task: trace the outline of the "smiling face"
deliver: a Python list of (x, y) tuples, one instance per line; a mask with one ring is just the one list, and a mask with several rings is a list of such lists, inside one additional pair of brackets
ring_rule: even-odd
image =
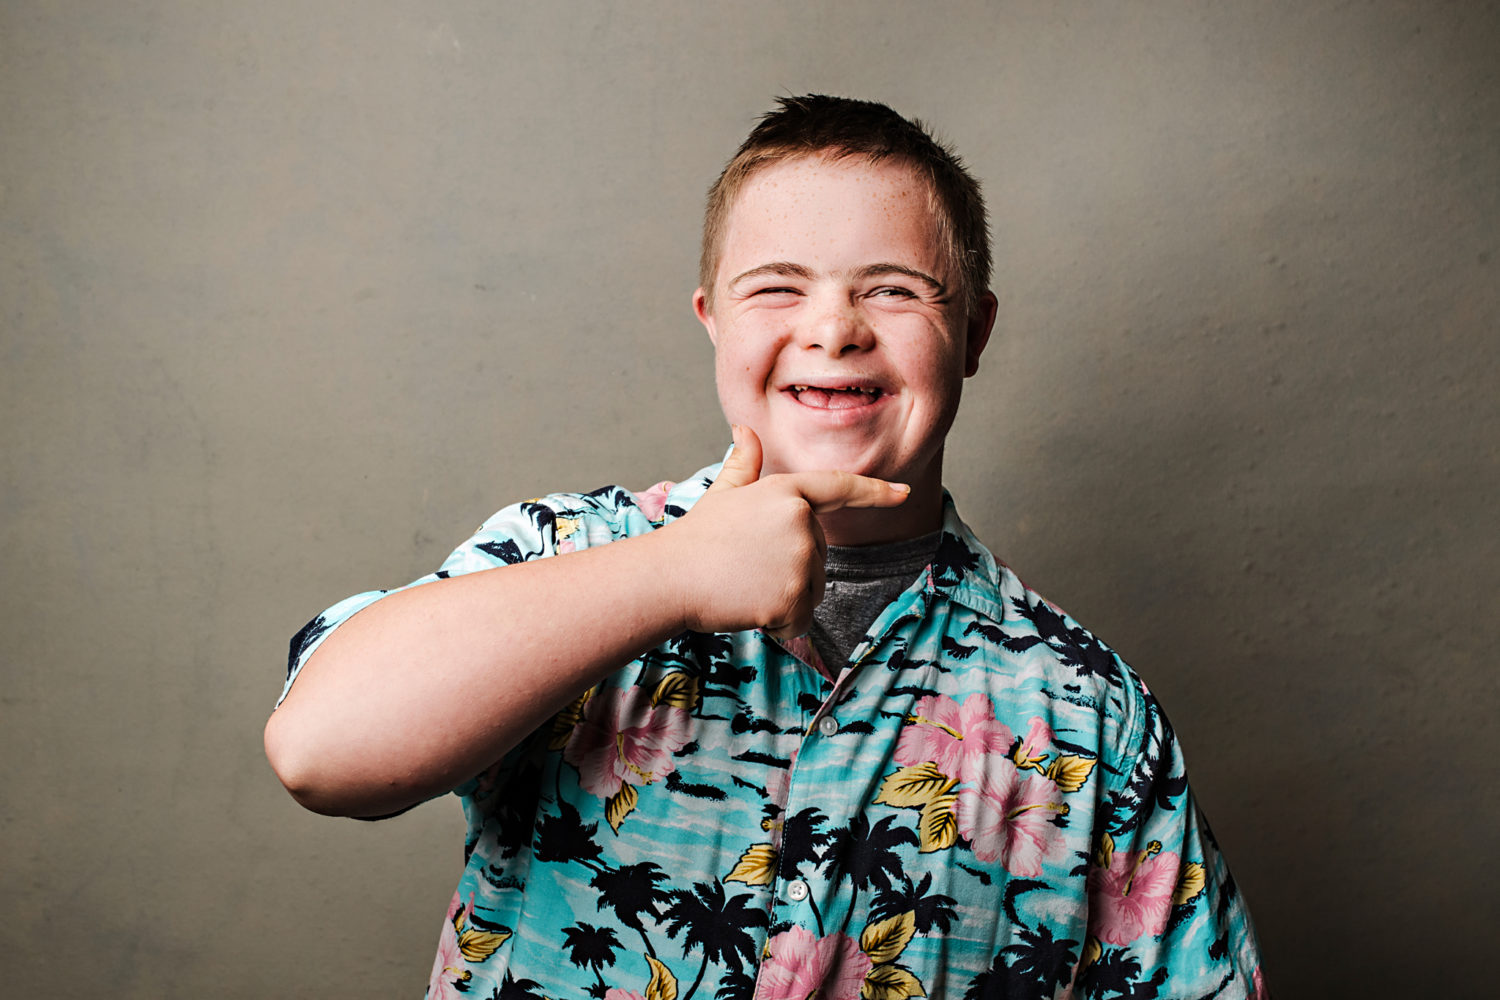
[(924, 180), (901, 163), (803, 157), (767, 166), (747, 180), (729, 215), (710, 307), (704, 288), (695, 292), (694, 306), (715, 345), (717, 389), (727, 420), (753, 428), (764, 446), (763, 473), (838, 469), (911, 484), (914, 499), (940, 497), (943, 442), (957, 410), (963, 378), (974, 373), (994, 317), (994, 296), (981, 294), (973, 315), (963, 314), (959, 274), (946, 258)]

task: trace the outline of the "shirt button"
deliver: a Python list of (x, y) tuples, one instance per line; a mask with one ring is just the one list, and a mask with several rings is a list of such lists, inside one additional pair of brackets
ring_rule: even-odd
[(826, 737), (830, 737), (836, 734), (839, 729), (839, 725), (836, 719), (829, 715), (825, 715), (820, 718), (817, 725), (820, 733)]
[(787, 886), (787, 896), (793, 901), (799, 902), (807, 898), (809, 894), (809, 887), (807, 883), (801, 879), (797, 879), (790, 882)]

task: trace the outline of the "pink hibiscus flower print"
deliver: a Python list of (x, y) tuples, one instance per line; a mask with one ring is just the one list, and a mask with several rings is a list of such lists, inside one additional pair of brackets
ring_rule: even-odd
[(994, 718), (992, 702), (984, 693), (975, 693), (968, 696), (961, 706), (950, 697), (938, 695), (918, 699), (915, 711), (903, 728), (895, 752), (895, 760), (905, 767), (929, 761), (952, 780), (973, 781), (984, 772), (986, 756), (1006, 757), (1014, 740), (1012, 730)]
[(639, 992), (635, 991), (629, 991), (617, 988), (610, 988), (605, 991), (604, 1000), (645, 1000), (644, 996)]
[(1040, 770), (1040, 766), (1048, 754), (1055, 734), (1041, 717), (1034, 717), (1030, 720), (1028, 732), (1014, 752), (1012, 758), (1019, 767), (1030, 767)]
[(589, 700), (583, 719), (577, 724), (564, 750), (564, 759), (578, 769), (581, 786), (589, 793), (605, 799), (617, 794), (623, 786), (649, 784), (664, 777), (674, 769), (672, 754), (688, 742), (691, 724), (687, 710), (665, 705), (651, 705), (651, 692), (640, 686), (621, 690), (607, 688), (599, 691)]
[(473, 895), (466, 906), (462, 906), (456, 891), (449, 907), (429, 983), (428, 1000), (456, 1000), (466, 994), (472, 973), (467, 966), (487, 961), (512, 934), (508, 929), (482, 930), (473, 926)]
[[(459, 895), (455, 891), (441, 934), (427, 993), (428, 1000), (457, 1000), (464, 995), (458, 984), (467, 984), (472, 976), (460, 950), (456, 917), (460, 912), (461, 902)], [(472, 902), (464, 909), (462, 923), (466, 924), (472, 912)]]
[(1063, 849), (1062, 833), (1050, 820), (1068, 811), (1054, 783), (1040, 778), (1021, 780), (1019, 771), (1012, 764), (1007, 771), (997, 766), (986, 772), (977, 784), (960, 788), (954, 808), (959, 832), (969, 841), (976, 858), (986, 862), (1000, 861), (1007, 871), (1019, 877), (1034, 878), (1042, 874), (1044, 864), (1057, 861)]
[(649, 521), (656, 522), (662, 520), (668, 493), (676, 484), (672, 482), (664, 481), (656, 484), (641, 493), (632, 493), (638, 507)]
[(1090, 902), (1088, 933), (1106, 944), (1126, 945), (1145, 935), (1158, 935), (1163, 931), (1170, 915), (1173, 894), (1179, 876), (1180, 858), (1173, 852), (1161, 852), (1161, 843), (1153, 840), (1145, 850), (1132, 852), (1115, 851), (1107, 867), (1091, 866), (1086, 879)]
[(768, 954), (761, 967), (759, 978), (762, 987), (756, 995), (762, 1000), (857, 1000), (872, 961), (860, 949), (856, 941), (846, 935), (835, 933), (819, 938), (804, 928), (795, 926), (771, 938), (768, 944)]

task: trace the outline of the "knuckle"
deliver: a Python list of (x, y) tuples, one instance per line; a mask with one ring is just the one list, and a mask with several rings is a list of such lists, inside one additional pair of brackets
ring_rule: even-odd
[(806, 534), (808, 530), (808, 524), (815, 519), (810, 504), (799, 495), (794, 494), (784, 498), (778, 506), (779, 519), (791, 530)]
[(783, 495), (782, 502), (784, 506), (783, 508), (791, 516), (801, 517), (811, 513), (811, 505), (807, 499), (798, 492), (788, 492)]

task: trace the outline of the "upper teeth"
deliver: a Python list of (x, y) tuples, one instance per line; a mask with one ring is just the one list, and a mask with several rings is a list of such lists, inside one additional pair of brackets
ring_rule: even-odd
[(834, 387), (821, 387), (805, 385), (793, 385), (792, 389), (798, 392), (805, 391), (811, 388), (821, 389), (825, 391), (853, 391), (871, 394), (877, 393), (879, 389), (856, 386)]

